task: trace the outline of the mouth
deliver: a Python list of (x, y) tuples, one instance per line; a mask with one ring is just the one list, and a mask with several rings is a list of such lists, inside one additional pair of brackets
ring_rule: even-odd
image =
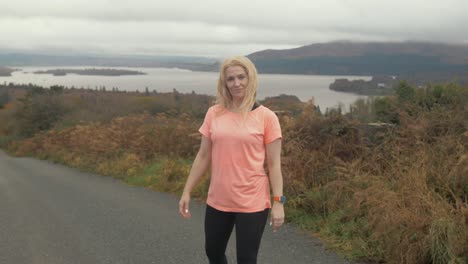
[(235, 89), (231, 89), (231, 93), (239, 93), (244, 91), (244, 88), (233, 88)]

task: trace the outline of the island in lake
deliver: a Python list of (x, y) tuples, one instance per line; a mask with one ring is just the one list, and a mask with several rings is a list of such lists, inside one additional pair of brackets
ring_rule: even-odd
[(349, 81), (348, 79), (336, 79), (329, 87), (330, 90), (353, 93), (363, 95), (388, 95), (393, 93), (394, 89), (394, 85), (398, 84), (400, 80), (393, 76), (374, 76), (370, 81), (360, 80)]
[(463, 86), (468, 85), (468, 69), (465, 73), (457, 74), (431, 73), (433, 74), (417, 74), (397, 76), (374, 76), (370, 81), (358, 80), (350, 81), (347, 79), (336, 79), (329, 87), (330, 90), (352, 93), (362, 95), (374, 96), (385, 95), (390, 95), (394, 93), (395, 87), (399, 85), (400, 82), (404, 81), (408, 83), (409, 85), (420, 88), (435, 85), (442, 85), (455, 84)]
[(134, 75), (145, 75), (146, 73), (139, 71), (128, 70), (116, 69), (98, 69), (92, 68), (90, 69), (57, 69), (42, 71), (37, 71), (33, 73), (38, 74), (52, 74), (55, 76), (64, 76), (67, 74), (90, 75), (111, 76)]
[(6, 67), (0, 66), (0, 76), (11, 76), (11, 73), (16, 70)]

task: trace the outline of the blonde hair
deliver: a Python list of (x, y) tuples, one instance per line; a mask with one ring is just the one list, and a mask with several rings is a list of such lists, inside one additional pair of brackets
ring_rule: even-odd
[(227, 68), (234, 66), (238, 66), (242, 67), (245, 71), (247, 75), (248, 79), (248, 83), (245, 96), (243, 101), (239, 107), (242, 114), (246, 116), (250, 111), (255, 103), (256, 99), (257, 89), (258, 85), (257, 76), (257, 71), (254, 65), (251, 60), (246, 57), (242, 56), (237, 56), (226, 59), (220, 67), (220, 73), (218, 81), (216, 102), (220, 108), (220, 112), (222, 112), (226, 109), (233, 106), (233, 100), (232, 96), (227, 89), (226, 84), (226, 72)]

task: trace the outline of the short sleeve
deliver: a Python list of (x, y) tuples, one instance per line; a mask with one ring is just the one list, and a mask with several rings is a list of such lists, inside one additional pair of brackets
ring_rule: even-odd
[(265, 129), (264, 132), (264, 144), (268, 144), (276, 140), (277, 139), (282, 138), (282, 134), (280, 125), (279, 120), (275, 113), (270, 110), (266, 112), (264, 122)]
[(213, 107), (210, 107), (207, 112), (205, 116), (205, 118), (202, 125), (201, 126), (198, 131), (203, 135), (208, 138), (212, 137), (211, 136), (211, 128), (214, 111), (213, 112)]

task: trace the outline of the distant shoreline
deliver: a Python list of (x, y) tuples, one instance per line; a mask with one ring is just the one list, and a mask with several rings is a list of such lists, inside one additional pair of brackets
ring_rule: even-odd
[(329, 85), (329, 89), (334, 91), (341, 92), (352, 93), (361, 95), (374, 96), (378, 96), (389, 95), (393, 94), (393, 90), (395, 85), (399, 82), (398, 78), (390, 76), (373, 76), (371, 80), (367, 81), (361, 80), (356, 80), (350, 81), (344, 78), (339, 79), (335, 79), (335, 81)]
[(68, 74), (88, 75), (111, 76), (134, 75), (146, 75), (146, 73), (140, 71), (126, 70), (107, 68), (109, 69), (101, 69), (91, 68), (89, 69), (55, 69), (43, 71), (35, 71), (34, 74), (51, 74), (55, 76), (64, 76)]
[(394, 89), (400, 82), (404, 81), (413, 86), (418, 88), (425, 87), (429, 85), (439, 85), (456, 84), (464, 86), (468, 84), (468, 75), (459, 75), (439, 74), (435, 73), (431, 75), (417, 75), (395, 76), (387, 76), (383, 75), (379, 76), (373, 76), (371, 80), (367, 81), (361, 80), (353, 80), (351, 81), (345, 78), (339, 78), (329, 85), (329, 89), (334, 91), (370, 96), (382, 96), (394, 94)]
[(0, 76), (4, 77), (7, 76), (5, 77), (11, 76), (11, 73), (17, 70), (6, 67), (0, 66)]

